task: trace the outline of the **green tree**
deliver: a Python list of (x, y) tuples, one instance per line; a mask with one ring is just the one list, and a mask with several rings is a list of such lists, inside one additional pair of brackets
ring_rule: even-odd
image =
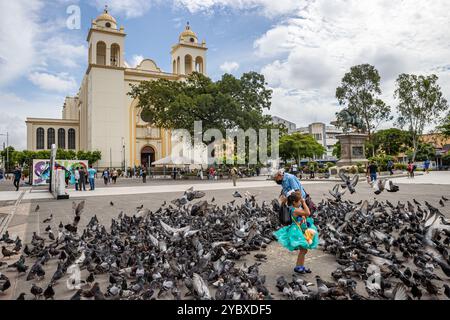
[(390, 106), (386, 105), (379, 97), (381, 95), (380, 82), (380, 76), (377, 70), (374, 66), (367, 64), (363, 64), (351, 67), (350, 72), (346, 73), (342, 79), (341, 86), (336, 89), (336, 96), (341, 106), (345, 106), (349, 112), (354, 114), (363, 120), (365, 126), (371, 142), (373, 131), (384, 121), (392, 120), (390, 113), (391, 111)]
[(391, 129), (380, 130), (374, 133), (372, 139), (373, 149), (377, 152), (383, 152), (388, 155), (396, 156), (401, 152), (407, 151), (408, 147), (412, 147), (410, 133), (397, 128), (389, 128)]
[(431, 159), (435, 157), (436, 153), (435, 149), (433, 145), (428, 143), (421, 143), (419, 142), (415, 156), (415, 159), (413, 160), (414, 150), (410, 150), (406, 152), (407, 155), (410, 160), (414, 161), (423, 161), (427, 159)]
[(312, 135), (295, 132), (289, 135), (285, 135), (280, 138), (279, 147), (279, 153), (281, 158), (286, 161), (294, 159), (299, 166), (301, 158), (311, 158), (315, 156), (320, 156), (326, 151), (324, 147), (316, 141)]
[(397, 80), (397, 87), (394, 96), (398, 101), (397, 109), (398, 113), (397, 123), (403, 128), (407, 126), (410, 133), (413, 147), (413, 151), (411, 159), (414, 162), (418, 151), (419, 139), (426, 125), (436, 122), (440, 117), (441, 113), (448, 109), (447, 101), (443, 96), (441, 89), (437, 82), (439, 78), (434, 74), (429, 76), (406, 74), (401, 74)]
[(341, 157), (341, 144), (339, 140), (333, 147), (332, 154), (332, 155), (338, 159), (342, 158)]
[(450, 137), (450, 112), (442, 121), (440, 126), (437, 128), (441, 134), (442, 134), (446, 137)]
[(239, 79), (229, 74), (224, 74), (220, 80), (216, 82), (201, 74), (195, 72), (187, 77), (186, 81), (171, 81), (164, 79), (142, 82), (138, 85), (132, 85), (129, 95), (138, 100), (138, 107), (142, 109), (143, 116), (147, 122), (151, 122), (154, 126), (170, 129), (185, 129), (193, 133), (194, 121), (202, 121), (204, 131), (211, 128), (219, 129), (224, 135), (226, 129), (240, 128), (244, 130), (251, 128), (256, 130), (270, 124), (271, 117), (263, 114), (263, 109), (270, 109), (272, 91), (266, 87), (264, 76), (255, 72), (244, 73)]

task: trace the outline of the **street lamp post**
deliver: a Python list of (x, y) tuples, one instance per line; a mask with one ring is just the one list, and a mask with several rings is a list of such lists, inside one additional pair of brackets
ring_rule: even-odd
[(124, 173), (126, 169), (125, 156), (125, 142), (123, 136), (122, 139), (122, 145), (123, 161), (123, 171)]
[(8, 168), (9, 162), (9, 135), (7, 131), (6, 134), (0, 134), (2, 136), (6, 136), (6, 160), (5, 173)]

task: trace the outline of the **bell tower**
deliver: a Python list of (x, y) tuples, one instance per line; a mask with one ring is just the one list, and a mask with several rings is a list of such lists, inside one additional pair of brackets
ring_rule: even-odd
[(105, 6), (104, 12), (92, 21), (91, 27), (88, 34), (87, 40), (89, 44), (89, 64), (114, 67), (124, 67), (124, 46), (125, 42), (124, 40), (126, 35), (122, 26), (118, 30), (116, 19), (109, 14), (107, 6)]
[(185, 27), (185, 29), (179, 36), (179, 42), (172, 46), (171, 54), (172, 72), (173, 74), (188, 75), (195, 71), (206, 75), (206, 52), (207, 50), (206, 43), (203, 39), (202, 43), (198, 43), (198, 39), (196, 33), (192, 31), (188, 21)]

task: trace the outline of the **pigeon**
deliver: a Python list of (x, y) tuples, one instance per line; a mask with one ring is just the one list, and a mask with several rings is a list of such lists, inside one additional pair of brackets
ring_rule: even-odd
[(39, 211), (40, 208), (39, 203), (35, 208), (35, 212)]
[(143, 203), (142, 205), (135, 208), (138, 210), (139, 210), (143, 209), (143, 205), (144, 207)]
[(445, 284), (444, 285), (444, 293), (447, 297), (448, 298), (450, 299), (450, 289), (449, 285)]
[(4, 275), (0, 273), (0, 293), (3, 293), (11, 287), (11, 283), (9, 279), (9, 278)]
[(18, 253), (13, 251), (7, 250), (5, 246), (2, 246), (2, 251), (1, 251), (3, 256), (8, 258), (14, 255), (17, 255)]
[(441, 199), (440, 198), (439, 203), (441, 206), (442, 207), (446, 206), (445, 205), (443, 200)]
[(399, 187), (392, 182), (392, 180), (388, 180), (386, 183), (385, 187), (386, 191), (391, 192), (397, 192), (399, 191)]
[(339, 192), (339, 184), (336, 184), (331, 191), (330, 189), (329, 191), (330, 195), (332, 195), (337, 201), (341, 201), (341, 198), (344, 193), (345, 193), (345, 189), (343, 192)]
[(50, 283), (45, 290), (43, 294), (45, 298), (45, 300), (51, 299), (54, 300), (54, 298), (55, 292), (51, 283)]
[(43, 289), (41, 287), (35, 286), (37, 285), (33, 283), (30, 291), (32, 293), (35, 298), (35, 300), (39, 298), (43, 293)]
[(114, 206), (114, 203), (111, 201), (110, 200), (110, 205), (113, 206)]
[(52, 221), (53, 217), (52, 213), (49, 217), (43, 220), (43, 223), (48, 223)]
[(233, 194), (233, 197), (238, 198), (242, 198), (242, 195), (237, 191), (236, 190)]
[(354, 175), (352, 179), (348, 176), (342, 171), (340, 171), (339, 174), (339, 176), (344, 183), (340, 186), (344, 189), (347, 187), (351, 194), (352, 194), (356, 192), (355, 187), (357, 184), (359, 179), (359, 175), (358, 174)]
[(23, 293), (20, 293), (16, 300), (25, 300), (25, 296), (26, 294), (22, 292)]

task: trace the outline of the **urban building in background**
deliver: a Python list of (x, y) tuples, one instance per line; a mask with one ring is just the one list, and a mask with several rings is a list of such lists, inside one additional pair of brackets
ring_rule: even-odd
[(133, 68), (126, 65), (124, 58), (126, 33), (123, 26), (119, 27), (115, 18), (106, 10), (93, 21), (87, 36), (88, 46), (88, 54), (87, 69), (76, 97), (67, 97), (62, 112), (62, 119), (27, 118), (27, 149), (33, 151), (50, 149), (52, 144), (56, 144), (59, 149), (101, 151), (102, 158), (98, 163), (98, 167), (122, 167), (124, 158), (127, 166), (149, 166), (153, 162), (169, 155), (171, 148), (171, 130), (153, 127), (137, 107), (138, 101), (127, 94), (131, 89), (130, 85), (154, 79), (166, 79), (174, 81), (181, 81), (194, 71), (206, 74), (206, 53), (207, 49), (205, 41), (200, 42), (188, 23), (179, 36), (178, 42), (171, 47), (171, 72), (162, 71), (152, 59), (145, 59)]
[(288, 131), (289, 134), (295, 132), (296, 130), (296, 124), (292, 122), (282, 118), (276, 116), (272, 116), (272, 123), (275, 124), (281, 124), (285, 126)]
[(314, 137), (316, 141), (326, 148), (326, 153), (320, 157), (317, 157), (316, 160), (335, 161), (338, 159), (332, 155), (334, 146), (338, 141), (336, 136), (343, 133), (342, 130), (332, 125), (327, 125), (324, 123), (318, 122), (309, 124), (307, 127), (299, 127), (296, 131), (301, 133), (310, 134)]

